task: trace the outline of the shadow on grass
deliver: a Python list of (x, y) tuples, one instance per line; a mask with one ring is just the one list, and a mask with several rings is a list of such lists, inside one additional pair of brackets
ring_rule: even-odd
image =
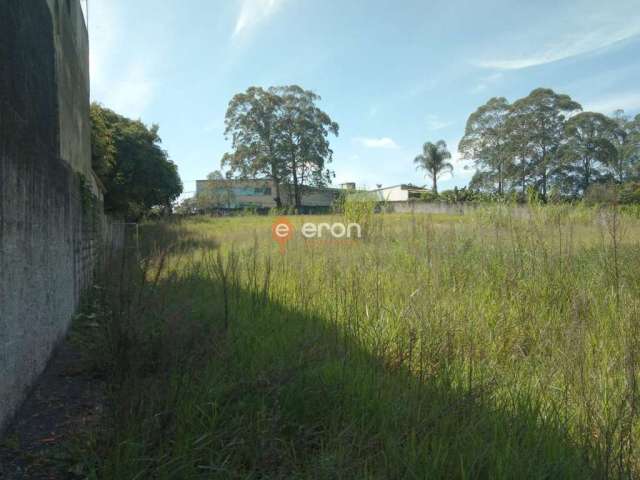
[[(165, 249), (169, 250), (173, 253), (188, 253), (198, 249), (207, 250), (213, 250), (218, 248), (219, 244), (216, 239), (211, 236), (193, 233), (187, 236), (181, 228), (181, 220), (157, 222), (143, 225), (140, 229), (140, 238), (138, 244), (141, 257), (147, 257)], [(132, 237), (127, 239), (128, 247), (135, 247), (136, 239)]]
[[(292, 308), (272, 299), (263, 283), (250, 290), (236, 286), (231, 271), (212, 274), (216, 267), (209, 264), (158, 280), (154, 285), (105, 288), (103, 302), (114, 315), (104, 317), (106, 335), (93, 340), (105, 345), (103, 366), (112, 386), (112, 408), (94, 445), (93, 456), (86, 464), (101, 478), (586, 478), (596, 475), (587, 464), (588, 452), (573, 444), (554, 412), (543, 412), (530, 397), (514, 395), (510, 405), (495, 407), (489, 390), (457, 388), (452, 373), (443, 367), (425, 376), (409, 370), (407, 362), (373, 354), (363, 346), (356, 330)], [(119, 316), (117, 330), (113, 325), (115, 316)]]

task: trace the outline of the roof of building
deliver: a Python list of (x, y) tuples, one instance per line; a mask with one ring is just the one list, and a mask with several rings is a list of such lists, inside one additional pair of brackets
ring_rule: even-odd
[(397, 184), (399, 185), (394, 185), (371, 190), (373, 192), (386, 190), (400, 187), (400, 189), (405, 190), (414, 190), (427, 191), (428, 189), (424, 187), (418, 186), (411, 184)]

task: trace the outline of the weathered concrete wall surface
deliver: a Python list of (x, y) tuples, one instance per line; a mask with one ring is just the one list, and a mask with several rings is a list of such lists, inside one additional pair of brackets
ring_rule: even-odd
[(91, 162), (90, 125), (88, 114), (90, 104), (89, 55), (88, 34), (79, 0), (47, 0), (52, 16), (56, 64), (56, 77), (58, 101), (58, 120), (60, 132), (60, 158), (69, 163), (74, 170), (81, 173), (92, 182)]
[(1, 0), (0, 5), (0, 429), (19, 405), (36, 377), (42, 372), (56, 344), (64, 335), (79, 303), (81, 292), (90, 283), (105, 223), (99, 201), (89, 193), (98, 191), (91, 172), (87, 33), (77, 16), (80, 9), (78, 0)]

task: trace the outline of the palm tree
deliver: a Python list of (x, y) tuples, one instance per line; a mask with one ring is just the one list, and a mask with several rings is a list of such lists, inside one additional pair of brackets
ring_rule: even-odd
[(435, 143), (427, 142), (423, 145), (423, 153), (414, 158), (414, 162), (417, 166), (417, 169), (421, 169), (425, 171), (428, 176), (432, 179), (433, 185), (433, 192), (437, 194), (437, 179), (446, 171), (453, 172), (453, 165), (447, 160), (451, 159), (451, 155), (444, 140), (440, 140)]

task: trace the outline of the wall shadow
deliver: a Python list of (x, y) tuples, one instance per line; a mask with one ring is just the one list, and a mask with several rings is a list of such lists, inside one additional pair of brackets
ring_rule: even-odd
[(376, 355), (364, 348), (353, 326), (337, 325), (307, 312), (295, 310), (267, 297), (260, 283), (252, 291), (234, 286), (232, 273), (206, 276), (204, 268), (179, 277), (171, 275), (146, 290), (128, 333), (122, 364), (113, 366), (119, 373), (112, 422), (113, 429), (103, 461), (109, 476), (143, 475), (176, 478), (585, 478), (597, 476), (588, 464), (589, 452), (572, 442), (564, 426), (545, 420), (537, 405), (528, 398), (513, 398), (512, 406), (497, 408), (488, 390), (457, 388), (445, 369), (421, 376), (404, 362)]

